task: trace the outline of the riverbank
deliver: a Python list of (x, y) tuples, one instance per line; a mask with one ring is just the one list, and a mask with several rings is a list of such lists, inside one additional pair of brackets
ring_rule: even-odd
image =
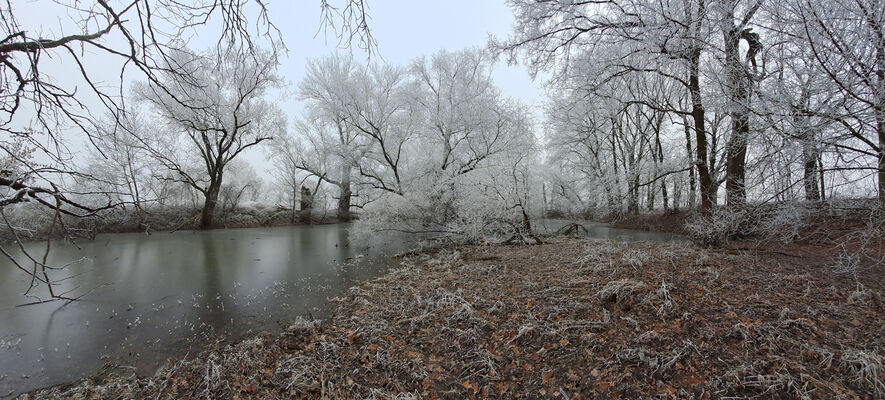
[(152, 377), (140, 377), (112, 371), (77, 383), (27, 395), (21, 398), (454, 398), (693, 398), (700, 399), (730, 397), (875, 399), (885, 395), (883, 277), (882, 269), (857, 271), (856, 275), (835, 273), (826, 249), (770, 252), (699, 249), (682, 244), (619, 243), (578, 239), (555, 238), (540, 246), (463, 247), (404, 258), (401, 269), (352, 289), (346, 297), (335, 299), (338, 311), (325, 322), (298, 320), (282, 335), (266, 334), (232, 345), (219, 344), (198, 357), (172, 360)]
[[(10, 211), (8, 216), (9, 224), (0, 223), (0, 244), (13, 243), (19, 240), (23, 242), (41, 241), (49, 238), (57, 240), (62, 239), (94, 238), (97, 234), (108, 233), (141, 233), (168, 232), (199, 229), (201, 209), (189, 207), (157, 207), (138, 211), (131, 208), (126, 209), (122, 208), (107, 210), (98, 214), (80, 218), (62, 215), (63, 224), (53, 223), (54, 214), (53, 210), (32, 204), (22, 204)], [(302, 220), (300, 212), (281, 206), (254, 205), (224, 210), (219, 212), (211, 229), (233, 229), (333, 224), (341, 222), (332, 211), (315, 210), (309, 221)], [(359, 216), (354, 213), (353, 220)], [(9, 228), (15, 226), (15, 231)]]
[(689, 234), (685, 228), (686, 223), (693, 215), (691, 211), (677, 210), (660, 213), (631, 215), (626, 215), (619, 218), (605, 219), (601, 221), (613, 228), (638, 230), (656, 232), (660, 232), (684, 235)]
[(732, 210), (726, 207), (716, 207), (710, 216), (701, 216), (697, 211), (673, 210), (644, 214), (626, 215), (600, 220), (613, 228), (677, 234), (689, 237), (693, 242), (707, 246), (731, 248), (777, 249), (787, 244), (838, 249), (842, 252), (854, 256), (879, 258), (885, 251), (885, 212), (876, 199), (845, 199), (822, 203), (801, 202), (758, 204), (739, 210)]

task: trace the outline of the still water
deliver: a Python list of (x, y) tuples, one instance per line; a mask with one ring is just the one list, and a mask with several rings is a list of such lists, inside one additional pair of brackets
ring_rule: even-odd
[[(402, 236), (378, 234), (364, 243), (350, 243), (346, 225), (308, 226), (145, 234), (103, 234), (92, 240), (70, 244), (54, 243), (47, 264), (59, 265), (82, 260), (52, 274), (60, 292), (71, 291), (69, 296), (83, 296), (79, 301), (68, 303), (62, 301), (25, 305), (39, 299), (22, 297), (30, 279), (4, 258), (0, 260), (0, 397), (76, 379), (92, 374), (108, 360), (149, 375), (168, 358), (194, 354), (220, 336), (231, 340), (262, 330), (279, 331), (298, 314), (320, 318), (328, 314), (328, 298), (343, 295), (353, 284), (382, 275), (399, 261), (389, 256), (416, 247)], [(667, 241), (680, 239), (672, 235), (611, 229), (601, 224), (585, 223), (591, 237), (603, 239)], [(568, 221), (546, 221), (536, 224), (537, 230), (552, 232)], [(32, 243), (25, 247), (33, 254), (42, 254), (46, 244)]]
[[(636, 241), (659, 242), (688, 242), (687, 238), (683, 236), (669, 233), (612, 228), (602, 223), (583, 221), (577, 222), (587, 230), (581, 232), (580, 236), (596, 239), (629, 242)], [(559, 229), (567, 225), (576, 222), (570, 220), (552, 219), (546, 219), (533, 222), (533, 229), (542, 234), (550, 234), (554, 233)]]

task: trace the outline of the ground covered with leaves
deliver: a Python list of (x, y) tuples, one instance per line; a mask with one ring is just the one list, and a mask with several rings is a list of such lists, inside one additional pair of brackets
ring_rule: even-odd
[(688, 244), (621, 243), (555, 237), (538, 246), (460, 247), (405, 257), (401, 269), (352, 289), (347, 297), (334, 299), (338, 308), (333, 317), (322, 321), (296, 320), (284, 334), (267, 334), (231, 345), (220, 345), (195, 358), (174, 360), (149, 378), (111, 371), (80, 382), (22, 396), (28, 398), (319, 398), (339, 399), (478, 398), (556, 398), (561, 399), (640, 398), (714, 399), (724, 398), (871, 399), (885, 397), (883, 271), (877, 269), (838, 273), (827, 256), (792, 254), (789, 248), (776, 251), (699, 249)]

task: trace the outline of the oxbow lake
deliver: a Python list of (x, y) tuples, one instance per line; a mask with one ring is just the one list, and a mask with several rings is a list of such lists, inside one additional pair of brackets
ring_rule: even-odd
[[(403, 235), (378, 234), (363, 242), (350, 242), (347, 224), (162, 233), (101, 234), (94, 240), (52, 244), (48, 265), (62, 265), (80, 260), (51, 276), (59, 283), (58, 291), (83, 298), (74, 302), (56, 301), (27, 305), (40, 299), (21, 296), (31, 280), (6, 259), (0, 259), (0, 398), (92, 375), (108, 360), (150, 375), (168, 358), (195, 354), (220, 338), (235, 340), (257, 331), (280, 331), (297, 316), (322, 318), (330, 312), (329, 298), (344, 295), (351, 286), (382, 275), (400, 262), (393, 255), (419, 247), (419, 243)], [(600, 224), (582, 222), (594, 239), (664, 241), (683, 240), (676, 235), (612, 229)], [(534, 224), (540, 232), (552, 232), (570, 221), (546, 220)], [(30, 243), (24, 247), (32, 254), (43, 254), (45, 243)], [(45, 298), (45, 292), (37, 291), (38, 298)]]

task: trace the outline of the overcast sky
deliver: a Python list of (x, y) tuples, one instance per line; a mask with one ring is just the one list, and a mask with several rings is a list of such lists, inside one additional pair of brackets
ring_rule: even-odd
[[(509, 34), (513, 21), (512, 13), (502, 0), (366, 0), (369, 6), (370, 26), (378, 45), (376, 60), (403, 65), (422, 55), (429, 56), (442, 49), (457, 50), (477, 46), (486, 47), (490, 34), (503, 38)], [(303, 76), (306, 60), (340, 52), (351, 51), (337, 48), (338, 42), (334, 36), (326, 37), (320, 31), (320, 0), (269, 0), (270, 20), (280, 29), (289, 52), (281, 61), (280, 72), (294, 89)], [(48, 11), (62, 9), (44, 0), (25, 0), (12, 3), (20, 23), (33, 34), (40, 32), (47, 37), (56, 37), (60, 32), (70, 34), (73, 27), (64, 25), (65, 15), (50, 15)], [(505, 95), (515, 97), (532, 106), (540, 106), (542, 93), (539, 82), (533, 82), (526, 71), (518, 66), (508, 66), (502, 61), (496, 66), (493, 77)], [(120, 73), (115, 59), (108, 58), (109, 63), (102, 60), (103, 54), (87, 56), (88, 62), (96, 69), (106, 68), (109, 84), (113, 84)], [(195, 38), (190, 45), (194, 49), (206, 49), (218, 40), (217, 31), (212, 34)], [(66, 74), (76, 74), (69, 66), (48, 65), (43, 69), (64, 82)], [(261, 171), (269, 167), (261, 150), (251, 152), (245, 156)], [(280, 104), (291, 120), (300, 107), (293, 95)], [(364, 53), (354, 50), (354, 57), (359, 60), (366, 60)]]
[[(502, 0), (450, 0), (446, 1), (430, 0), (367, 0), (371, 19), (370, 26), (378, 44), (378, 55), (386, 62), (405, 65), (420, 55), (429, 56), (442, 49), (457, 50), (474, 46), (486, 47), (490, 34), (505, 38), (509, 34), (513, 21), (512, 13)], [(337, 41), (334, 37), (324, 38), (322, 33), (314, 38), (319, 26), (319, 0), (314, 0), (271, 2), (271, 18), (282, 32), (289, 51), (288, 57), (282, 61), (281, 72), (294, 86), (304, 76), (305, 60), (347, 50), (336, 49)], [(515, 97), (530, 105), (540, 106), (542, 93), (539, 82), (533, 82), (526, 70), (519, 66), (508, 66), (502, 61), (495, 67), (494, 78), (505, 95)], [(267, 168), (257, 154), (250, 154), (249, 158), (259, 169)], [(355, 58), (365, 58), (364, 54), (354, 51)]]
[[(513, 21), (512, 13), (502, 0), (450, 0), (446, 1), (430, 0), (367, 0), (371, 19), (370, 26), (378, 44), (378, 55), (385, 62), (404, 65), (420, 55), (429, 56), (442, 49), (457, 50), (474, 46), (486, 47), (490, 34), (505, 38), (509, 34)], [(281, 1), (270, 1), (271, 19), (282, 32), (289, 54), (283, 59), (280, 72), (295, 86), (303, 78), (306, 59), (325, 56), (341, 50), (336, 48), (337, 42), (335, 37), (324, 38), (323, 34), (316, 35), (320, 25), (319, 0)], [(494, 70), (494, 79), (505, 95), (515, 97), (532, 106), (540, 106), (542, 93), (539, 82), (533, 82), (526, 70), (519, 66), (507, 66), (505, 61), (500, 61)], [(259, 172), (269, 167), (262, 154), (253, 152), (247, 156)], [(364, 54), (354, 50), (354, 56), (358, 59), (366, 59)], [(294, 98), (284, 102), (297, 109)], [(292, 116), (297, 110), (284, 110)]]
[[(406, 64), (416, 57), (423, 55), (429, 56), (442, 49), (457, 50), (474, 46), (485, 47), (490, 34), (505, 38), (509, 33), (513, 22), (512, 12), (505, 5), (503, 0), (450, 0), (446, 1), (430, 0), (367, 0), (370, 7), (371, 27), (379, 47), (379, 55), (384, 61), (396, 64)], [(272, 19), (282, 31), (290, 53), (282, 68), (282, 73), (291, 81), (297, 83), (303, 75), (305, 60), (326, 55), (336, 51), (336, 38), (324, 39), (322, 33), (314, 39), (319, 23), (319, 0), (314, 0), (271, 2)], [(517, 97), (530, 104), (534, 103), (541, 94), (537, 84), (533, 83), (525, 70), (519, 67), (509, 67), (501, 61), (495, 70), (495, 80), (507, 95)]]

